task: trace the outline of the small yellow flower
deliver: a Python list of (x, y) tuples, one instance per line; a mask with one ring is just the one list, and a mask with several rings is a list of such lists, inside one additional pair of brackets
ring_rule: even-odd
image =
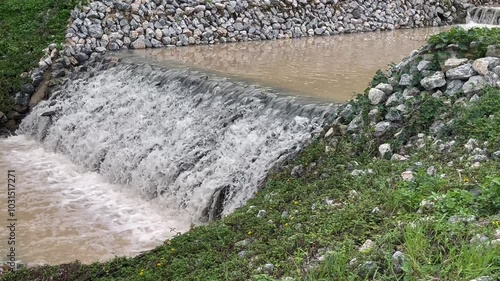
[(293, 222), (294, 218), (293, 216), (289, 218), (291, 219), (289, 220), (292, 220)]
[(252, 235), (252, 231), (248, 231), (248, 233), (247, 231), (248, 235)]
[(162, 265), (163, 264), (159, 262), (155, 265), (158, 267), (161, 267)]
[(463, 179), (464, 183), (468, 183), (469, 182), (469, 178), (465, 177)]
[(284, 226), (287, 227), (290, 225), (287, 223), (286, 222)]
[(170, 250), (171, 252), (175, 252), (175, 248), (171, 248)]
[(294, 204), (297, 205), (298, 205), (299, 202), (298, 201), (294, 201)]
[(143, 276), (144, 275), (144, 271), (142, 268), (141, 271), (139, 273), (140, 276)]

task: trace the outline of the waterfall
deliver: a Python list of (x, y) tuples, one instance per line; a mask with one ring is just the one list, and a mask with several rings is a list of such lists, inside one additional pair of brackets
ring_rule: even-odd
[(467, 22), (470, 23), (482, 24), (491, 25), (500, 25), (500, 7), (476, 7), (469, 9), (467, 12)]
[(308, 104), (287, 96), (282, 96), (265, 89), (199, 72), (182, 69), (167, 69), (148, 65), (120, 64), (113, 68), (89, 71), (67, 81), (45, 101), (41, 102), (22, 122), (18, 133), (32, 136), (54, 151), (65, 154), (76, 164), (92, 171), (97, 171), (113, 183), (126, 184), (137, 190), (140, 195), (204, 220), (213, 219), (231, 212), (245, 203), (259, 189), (269, 169), (296, 153), (320, 130), (326, 116), (337, 107), (330, 105)]

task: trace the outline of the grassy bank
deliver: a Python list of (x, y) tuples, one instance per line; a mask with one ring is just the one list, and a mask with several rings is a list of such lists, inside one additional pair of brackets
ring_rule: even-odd
[[(471, 147), (491, 152), (500, 151), (500, 90), (489, 88), (481, 93), (481, 98), (464, 106), (446, 102), (442, 98), (423, 94), (417, 98), (415, 110), (406, 120), (407, 138), (382, 140), (373, 136), (369, 127), (355, 137), (338, 134), (316, 140), (283, 169), (272, 172), (263, 189), (241, 209), (223, 219), (204, 226), (196, 227), (189, 232), (167, 241), (160, 247), (133, 258), (120, 257), (108, 262), (83, 265), (76, 262), (64, 265), (37, 267), (2, 276), (2, 281), (45, 280), (318, 280), (469, 280), (483, 276), (500, 277), (500, 244), (491, 242), (500, 237), (500, 160), (492, 156), (491, 160), (476, 164), (471, 159)], [(429, 51), (436, 53), (436, 64), (441, 63), (448, 55), (440, 44), (464, 44), (461, 51), (464, 56), (479, 57), (484, 55), (484, 49), (474, 49), (492, 43), (480, 41), (483, 36), (487, 40), (500, 31), (467, 31), (468, 42), (462, 42), (463, 36), (456, 31), (431, 38)], [(378, 145), (388, 140), (409, 159), (389, 160), (379, 156)], [(427, 135), (432, 121), (445, 113), (450, 122), (438, 140)], [(351, 104), (366, 117), (370, 108), (367, 96), (363, 95)], [(302, 173), (292, 172), (293, 167), (302, 167)], [(470, 42), (479, 40), (475, 47), (470, 49)]]
[(27, 79), (21, 79), (20, 74), (29, 70), (38, 63), (38, 61), (42, 56), (42, 50), (47, 47), (50, 43), (62, 43), (71, 10), (79, 1), (75, 0), (28, 0), (24, 1), (16, 0), (2, 0), (0, 3), (0, 111), (4, 112), (9, 110), (12, 104), (13, 93), (19, 90), (21, 84), (32, 82)]

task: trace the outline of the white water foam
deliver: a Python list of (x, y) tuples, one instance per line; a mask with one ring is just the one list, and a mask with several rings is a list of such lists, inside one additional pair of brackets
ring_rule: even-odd
[[(48, 151), (38, 142), (22, 135), (0, 140), (0, 171), (15, 170), (16, 180), (17, 243), (16, 244), (17, 258), (32, 264), (55, 263), (69, 262), (78, 259), (84, 262), (91, 262), (99, 258), (104, 260), (117, 255), (134, 255), (160, 244), (166, 239), (189, 229), (191, 219), (187, 214), (178, 212), (141, 199), (130, 186), (111, 184), (102, 176), (94, 172), (88, 172), (72, 163), (67, 157)], [(5, 222), (7, 220), (6, 191), (0, 193), (1, 210), (0, 219)], [(7, 253), (3, 250), (7, 244), (5, 232), (2, 231), (0, 237), (0, 253), (3, 258)], [(4, 176), (0, 181), (1, 186), (7, 186)]]
[(35, 136), (53, 150), (68, 155), (73, 162), (87, 169), (97, 171), (112, 182), (131, 185), (148, 198), (154, 198), (163, 205), (186, 214), (190, 217), (201, 217), (211, 203), (213, 194), (222, 188), (229, 188), (225, 193), (223, 214), (227, 214), (245, 203), (257, 190), (271, 167), (295, 153), (312, 137), (312, 133), (319, 130), (326, 110), (316, 105), (302, 105), (287, 97), (281, 97), (254, 87), (232, 83), (225, 80), (187, 71), (156, 69), (149, 66), (120, 66), (68, 82), (61, 91), (37, 106), (21, 125), (20, 132)]

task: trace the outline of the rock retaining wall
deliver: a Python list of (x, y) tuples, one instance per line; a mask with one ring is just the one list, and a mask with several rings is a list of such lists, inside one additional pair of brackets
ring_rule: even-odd
[(424, 1), (420, 0), (399, 0), (395, 1), (359, 0), (243, 0), (239, 1), (211, 0), (153, 0), (126, 1), (104, 0), (91, 1), (89, 5), (73, 11), (71, 24), (66, 35), (68, 42), (63, 54), (69, 58), (71, 64), (76, 65), (82, 62), (93, 52), (103, 52), (107, 50), (138, 49), (149, 47), (157, 48), (167, 46), (182, 46), (198, 44), (211, 44), (242, 41), (290, 38), (318, 35), (329, 35), (346, 33), (445, 25), (455, 23), (461, 11), (469, 7), (467, 3), (439, 0)]

